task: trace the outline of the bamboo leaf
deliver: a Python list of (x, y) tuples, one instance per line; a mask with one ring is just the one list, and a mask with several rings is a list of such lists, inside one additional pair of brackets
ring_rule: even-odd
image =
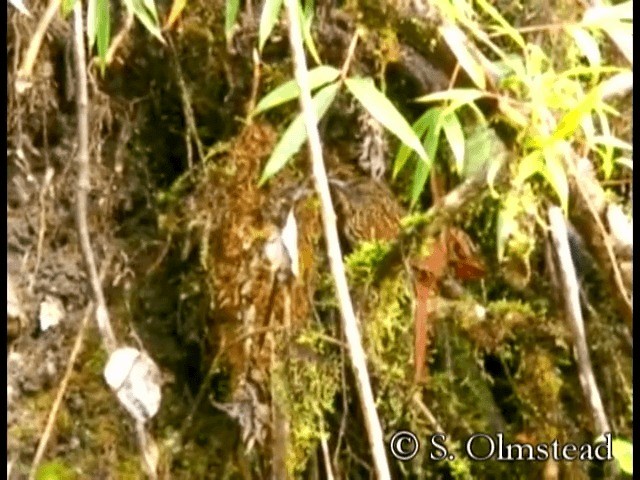
[(633, 146), (631, 144), (611, 135), (598, 135), (591, 138), (592, 143), (597, 144), (608, 146), (619, 149), (624, 150), (633, 151)]
[(259, 29), (259, 51), (261, 52), (277, 21), (282, 8), (282, 0), (265, 0), (260, 20)]
[(404, 143), (413, 149), (423, 161), (427, 162), (427, 156), (418, 137), (404, 118), (386, 96), (375, 87), (372, 79), (368, 78), (347, 78), (345, 81), (346, 86), (354, 96), (371, 115)]
[(87, 12), (86, 16), (87, 28), (87, 41), (89, 52), (93, 48), (96, 38), (96, 4), (97, 0), (88, 0), (87, 5)]
[(477, 89), (467, 89), (461, 88), (459, 89), (453, 89), (431, 93), (421, 97), (415, 98), (415, 102), (425, 103), (450, 100), (464, 104), (469, 103), (478, 99), (489, 95), (488, 93)]
[(229, 40), (238, 15), (239, 9), (240, 0), (226, 0), (225, 11), (225, 35), (228, 41)]
[(474, 57), (466, 45), (467, 41), (466, 37), (462, 31), (457, 27), (449, 24), (448, 26), (440, 27), (439, 30), (445, 41), (456, 57), (460, 65), (479, 89), (485, 90), (486, 86), (486, 80), (483, 68)]
[(615, 162), (633, 171), (633, 162), (631, 158), (624, 157), (620, 157), (615, 160)]
[(443, 116), (442, 125), (444, 132), (455, 159), (457, 172), (463, 172), (465, 160), (465, 138), (461, 123), (455, 113), (453, 112)]
[(136, 17), (148, 31), (162, 43), (164, 44), (165, 42), (160, 29), (156, 7), (153, 0), (123, 0), (128, 10), (132, 11)]
[[(430, 125), (435, 125), (439, 112), (437, 108), (433, 108), (428, 110), (420, 117), (416, 120), (412, 126), (413, 130), (420, 139), (421, 139)], [(394, 163), (393, 177), (394, 179), (401, 170), (405, 166), (406, 162), (414, 151), (409, 146), (404, 143), (402, 143), (399, 148)]]
[(591, 34), (584, 29), (577, 27), (567, 27), (567, 30), (574, 40), (577, 46), (585, 57), (586, 57), (589, 63), (593, 67), (601, 65), (601, 56), (598, 44)]
[(414, 174), (411, 192), (411, 205), (414, 206), (423, 190), (437, 153), (442, 126), (442, 109), (435, 109), (434, 115), (429, 117), (429, 123), (427, 126), (427, 134), (425, 138), (424, 143), (427, 155), (427, 161), (421, 161), (417, 162)]
[[(300, 113), (289, 126), (280, 140), (274, 149), (263, 171), (259, 184), (262, 185), (285, 166), (292, 156), (297, 153), (306, 139), (307, 135), (302, 114)], [(335, 98), (340, 87), (340, 83), (334, 83), (323, 87), (313, 98), (313, 104), (319, 121), (323, 117), (329, 107)]]
[[(262, 98), (254, 110), (251, 115), (253, 116), (297, 98), (300, 92), (297, 82), (293, 79), (277, 87)], [(340, 71), (333, 67), (325, 65), (321, 65), (309, 71), (309, 82), (311, 90), (313, 90), (328, 83), (332, 82), (338, 78)]]
[(552, 141), (562, 140), (574, 134), (577, 128), (580, 124), (583, 117), (597, 107), (600, 100), (600, 90), (598, 86), (595, 86), (588, 94), (582, 98), (580, 102), (563, 117), (558, 124), (557, 127), (552, 136)]
[(583, 26), (596, 27), (600, 27), (608, 23), (626, 21), (633, 22), (633, 0), (629, 0), (614, 6), (606, 5), (600, 5), (594, 6), (586, 10), (581, 23)]
[(96, 9), (96, 34), (98, 55), (100, 60), (100, 66), (102, 75), (104, 75), (104, 71), (106, 66), (106, 57), (108, 50), (110, 38), (110, 11), (109, 0), (97, 0)]
[(542, 153), (540, 150), (536, 150), (523, 158), (518, 165), (518, 170), (514, 182), (515, 185), (520, 186), (529, 178), (534, 175), (539, 173), (542, 174), (544, 169), (544, 163), (542, 157)]
[(485, 0), (477, 0), (478, 5), (500, 25), (502, 31), (508, 35), (521, 49), (525, 49), (525, 43), (524, 39), (516, 29), (512, 27), (502, 15), (490, 4)]
[(301, 5), (298, 1), (298, 10), (303, 36), (303, 40), (315, 62), (320, 65), (321, 61), (311, 33), (311, 28), (313, 17), (313, 5), (307, 4), (305, 6), (305, 10), (304, 12)]
[(170, 12), (164, 26), (166, 29), (170, 29), (178, 18), (184, 9), (186, 5), (186, 0), (173, 0)]

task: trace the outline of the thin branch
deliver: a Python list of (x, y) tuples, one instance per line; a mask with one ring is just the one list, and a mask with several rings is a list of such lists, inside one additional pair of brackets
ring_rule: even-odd
[(331, 271), (335, 284), (343, 321), (342, 325), (348, 345), (348, 350), (356, 382), (376, 472), (379, 479), (390, 479), (390, 473), (386, 455), (383, 434), (376, 408), (365, 357), (362, 341), (348, 288), (336, 224), (336, 217), (330, 193), (326, 170), (324, 164), (320, 137), (317, 127), (318, 120), (313, 105), (310, 91), (307, 66), (304, 52), (297, 0), (286, 0), (285, 4), (289, 20), (289, 35), (295, 66), (295, 77), (300, 89), (300, 102), (307, 134), (315, 186), (320, 198), (323, 224)]
[(61, 6), (61, 0), (52, 0), (40, 20), (35, 31), (32, 36), (29, 46), (17, 74), (17, 83), (16, 90), (19, 94), (26, 90), (30, 85), (29, 80), (31, 76), (34, 64), (40, 49), (41, 44), (48, 27)]
[(595, 379), (590, 359), (580, 304), (578, 284), (569, 246), (567, 228), (562, 211), (559, 207), (553, 206), (548, 209), (549, 220), (552, 238), (557, 253), (560, 275), (563, 286), (566, 312), (572, 333), (577, 365), (578, 365), (580, 382), (591, 409), (598, 435), (609, 432), (610, 428), (599, 391)]
[(29, 480), (34, 480), (36, 475), (37, 470), (45, 451), (62, 401), (73, 370), (73, 366), (82, 346), (86, 329), (94, 307), (94, 303), (90, 302), (86, 309), (80, 328), (77, 334), (75, 342), (69, 358), (64, 376), (59, 386), (57, 394), (51, 407), (45, 428), (38, 445), (32, 464), (29, 476)]
[(74, 21), (74, 54), (77, 74), (76, 79), (78, 152), (77, 156), (78, 168), (78, 184), (76, 208), (76, 219), (81, 249), (86, 265), (96, 304), (96, 318), (99, 330), (105, 347), (110, 355), (118, 347), (111, 325), (91, 243), (87, 223), (87, 198), (90, 187), (89, 174), (89, 148), (88, 95), (87, 76), (81, 1), (76, 1), (73, 11)]

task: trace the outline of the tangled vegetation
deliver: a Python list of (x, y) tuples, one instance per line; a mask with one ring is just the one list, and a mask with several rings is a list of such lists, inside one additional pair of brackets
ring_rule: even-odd
[[(19, 298), (19, 314), (8, 308), (8, 456), (12, 478), (374, 478), (376, 460), (367, 436), (367, 413), (353, 372), (323, 226), (327, 206), (318, 200), (302, 111), (283, 0), (236, 0), (152, 2), (91, 0), (82, 3), (88, 62), (90, 183), (88, 225), (115, 334), (120, 342), (146, 351), (162, 370), (162, 403), (145, 424), (148, 443), (102, 377), (107, 356), (98, 329), (81, 327), (87, 305), (96, 298), (85, 269), (72, 212), (82, 189), (76, 181), (78, 70), (73, 51), (74, 0), (65, 0), (8, 7), (8, 277)], [(296, 0), (309, 67), (309, 78), (332, 196), (360, 202), (357, 208), (336, 210), (345, 267), (385, 443), (399, 430), (410, 430), (425, 443), (411, 462), (387, 457), (392, 478), (632, 478), (632, 416), (631, 63), (632, 1), (594, 6), (572, 2)], [(480, 432), (521, 444), (594, 444), (601, 434), (612, 432), (616, 461), (474, 461), (465, 454), (465, 440)], [(567, 222), (570, 259), (561, 254), (550, 213), (557, 205)], [(43, 306), (59, 300), (65, 319), (50, 330), (41, 327)], [(452, 459), (434, 462), (428, 439), (443, 432)], [(374, 209), (385, 202), (406, 213), (399, 224), (385, 231), (392, 221)], [(365, 238), (356, 240), (345, 231), (347, 210)], [(60, 390), (62, 398), (49, 427), (46, 422)], [(70, 355), (77, 337), (84, 338), (79, 356)], [(579, 324), (570, 305), (579, 300)]]

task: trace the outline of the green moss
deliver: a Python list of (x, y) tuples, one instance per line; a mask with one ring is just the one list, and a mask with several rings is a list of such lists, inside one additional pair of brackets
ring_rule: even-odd
[(41, 465), (38, 469), (35, 476), (36, 480), (74, 480), (78, 478), (75, 472), (61, 460), (54, 460)]
[(330, 353), (330, 347), (321, 339), (325, 334), (314, 327), (300, 335), (298, 343), (302, 351), (306, 351), (314, 358), (292, 358), (285, 362), (278, 363), (272, 371), (272, 380), (274, 388), (274, 402), (289, 415), (290, 427), (290, 435), (286, 461), (288, 470), (295, 478), (306, 466), (310, 456), (314, 453), (320, 439), (325, 435), (323, 427), (325, 417), (333, 412), (333, 402), (340, 385), (340, 374), (341, 370), (338, 356)]

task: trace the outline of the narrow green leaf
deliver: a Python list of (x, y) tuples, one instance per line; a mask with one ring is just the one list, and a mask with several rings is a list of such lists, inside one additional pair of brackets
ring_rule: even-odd
[(633, 162), (631, 158), (625, 157), (620, 157), (615, 160), (615, 162), (633, 171)]
[(419, 97), (413, 101), (423, 103), (442, 101), (448, 100), (458, 102), (461, 104), (469, 103), (478, 99), (489, 95), (488, 93), (477, 89), (469, 89), (459, 88), (436, 92)]
[(96, 4), (97, 0), (88, 0), (87, 5), (87, 12), (86, 16), (87, 28), (87, 43), (90, 52), (93, 47), (96, 39)]
[(436, 109), (435, 115), (430, 118), (430, 123), (427, 128), (427, 134), (424, 140), (424, 144), (427, 155), (427, 161), (421, 161), (417, 162), (414, 174), (411, 193), (411, 206), (415, 205), (424, 188), (437, 153), (442, 127), (442, 109)]
[[(274, 149), (265, 167), (259, 183), (262, 185), (285, 166), (292, 156), (297, 153), (306, 139), (307, 135), (302, 114), (300, 113), (289, 126), (280, 140)], [(319, 121), (323, 117), (329, 107), (335, 98), (340, 87), (340, 83), (334, 83), (323, 87), (313, 98), (313, 104)]]
[(556, 129), (553, 134), (551, 140), (554, 141), (562, 140), (574, 134), (583, 117), (597, 107), (600, 100), (600, 91), (599, 86), (595, 86), (586, 96), (584, 96), (577, 105), (566, 114), (563, 117), (558, 124)]
[(160, 29), (156, 7), (153, 0), (123, 0), (128, 9), (133, 12), (135, 16), (147, 30), (151, 34), (164, 44), (165, 42)]
[(157, 12), (157, 11), (154, 0), (142, 0), (144, 8), (150, 14), (153, 21), (156, 25), (159, 25), (159, 18)]
[[(435, 125), (440, 110), (436, 108), (431, 108), (415, 121), (412, 128), (416, 135), (421, 139), (430, 125)], [(406, 162), (414, 151), (407, 144), (402, 143), (399, 148), (394, 163), (393, 178), (395, 179), (397, 175), (402, 169), (405, 166)]]
[(96, 9), (96, 33), (98, 54), (100, 61), (101, 74), (104, 76), (104, 72), (106, 65), (106, 57), (108, 50), (110, 39), (110, 11), (109, 0), (97, 0)]
[(348, 78), (345, 81), (347, 87), (354, 96), (369, 113), (379, 122), (400, 139), (404, 143), (416, 151), (422, 160), (427, 161), (427, 156), (424, 149), (421, 144), (419, 139), (404, 118), (386, 96), (375, 87), (372, 79), (368, 78)]
[(527, 179), (536, 174), (543, 174), (544, 168), (544, 164), (541, 150), (536, 150), (526, 156), (519, 162), (518, 169), (514, 182), (515, 186), (521, 186)]
[[(253, 116), (292, 100), (298, 98), (300, 91), (297, 82), (293, 79), (277, 87), (262, 98), (254, 110), (251, 115)], [(340, 71), (333, 67), (326, 65), (321, 65), (309, 71), (309, 82), (311, 90), (313, 90), (328, 83), (332, 82), (338, 78)]]
[(65, 17), (72, 11), (75, 4), (77, 0), (62, 0), (61, 5), (61, 12), (63, 17)]
[(512, 27), (506, 19), (489, 3), (485, 0), (477, 0), (478, 5), (488, 14), (501, 26), (503, 31), (522, 49), (526, 48), (524, 39), (516, 29)]
[(601, 63), (601, 56), (598, 44), (597, 42), (589, 32), (579, 27), (572, 26), (565, 28), (571, 36), (582, 53), (587, 59), (589, 63), (592, 67), (599, 66)]
[(596, 27), (600, 27), (612, 22), (633, 21), (633, 0), (629, 0), (614, 6), (601, 4), (601, 5), (594, 6), (586, 10), (581, 23), (585, 26)]
[(311, 33), (311, 28), (313, 17), (313, 6), (305, 5), (305, 12), (302, 8), (302, 6), (298, 1), (298, 10), (303, 36), (303, 41), (317, 65), (321, 63), (320, 58)]
[(445, 41), (456, 57), (460, 65), (479, 89), (486, 90), (486, 81), (484, 71), (482, 67), (474, 57), (466, 45), (467, 39), (463, 32), (457, 27), (453, 25), (449, 25), (438, 28)]
[(226, 0), (225, 11), (225, 36), (229, 39), (236, 21), (239, 10), (240, 0)]
[(558, 153), (552, 148), (547, 148), (542, 152), (545, 160), (545, 167), (542, 172), (545, 178), (554, 190), (560, 201), (561, 207), (565, 213), (568, 211), (568, 204), (569, 188), (565, 170)]
[(456, 168), (459, 173), (463, 172), (465, 157), (465, 140), (462, 126), (456, 114), (453, 112), (443, 116), (442, 121), (442, 125), (445, 136), (453, 153), (456, 164)]
[(259, 51), (261, 52), (277, 21), (282, 8), (282, 0), (265, 0), (260, 20), (259, 29)]
[(624, 150), (633, 151), (633, 146), (631, 144), (611, 135), (598, 135), (591, 138), (592, 143), (597, 144), (608, 146), (619, 149)]

